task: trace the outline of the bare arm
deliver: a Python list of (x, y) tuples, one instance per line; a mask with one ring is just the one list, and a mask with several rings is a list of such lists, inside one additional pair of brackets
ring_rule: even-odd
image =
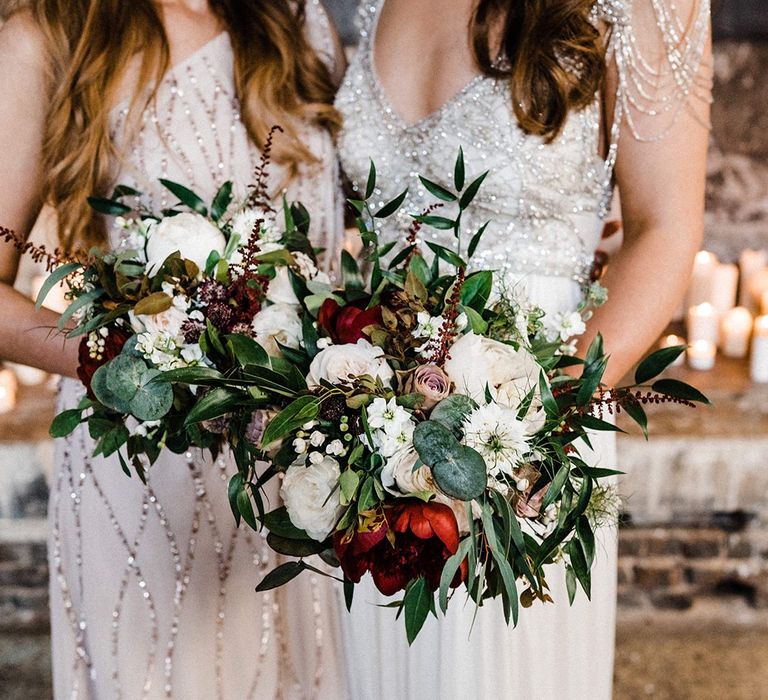
[[(664, 137), (654, 141), (641, 141), (627, 123), (623, 123), (616, 169), (617, 182), (620, 191), (624, 226), (624, 245), (611, 261), (604, 281), (609, 293), (609, 302), (597, 311), (580, 343), (580, 355), (599, 332), (604, 336), (607, 351), (611, 357), (605, 377), (606, 384), (615, 385), (648, 349), (667, 325), (687, 288), (695, 254), (700, 246), (704, 224), (704, 197), (708, 132), (701, 122), (708, 123), (709, 103), (691, 97), (670, 130), (666, 131), (663, 124), (652, 124), (651, 120), (662, 117), (633, 114), (636, 129), (665, 130)], [(648, 41), (659, 34), (646, 2), (638, 0), (635, 5), (646, 5), (646, 10), (637, 20), (636, 34)], [(663, 61), (662, 47), (647, 46), (645, 54), (653, 60)], [(710, 64), (711, 47), (708, 43), (701, 72), (705, 74)], [(691, 0), (677, 4), (691, 10), (695, 6)]]
[[(43, 48), (37, 27), (29, 16), (23, 13), (13, 16), (0, 30), (0, 180), (0, 224), (24, 236), (28, 235), (41, 207), (41, 145), (46, 108), (45, 74)], [(58, 314), (45, 309), (36, 312), (33, 302), (12, 288), (20, 261), (18, 254), (11, 244), (0, 242), (0, 359), (22, 363), (67, 376), (74, 376), (77, 363), (77, 342), (65, 341), (56, 331)]]

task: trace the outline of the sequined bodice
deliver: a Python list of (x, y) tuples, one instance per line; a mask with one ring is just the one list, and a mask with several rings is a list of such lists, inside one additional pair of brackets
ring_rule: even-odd
[[(385, 224), (384, 237), (389, 240), (400, 238), (410, 222), (410, 214), (421, 213), (435, 201), (419, 181), (418, 174), (438, 182), (450, 182), (459, 146), (464, 150), (468, 171), (476, 176), (488, 169), (489, 174), (476, 201), (463, 219), (467, 237), (487, 221), (491, 223), (472, 264), (506, 271), (516, 277), (533, 275), (586, 281), (600, 237), (604, 215), (610, 200), (618, 130), (614, 130), (606, 160), (599, 155), (601, 110), (597, 97), (592, 105), (570, 116), (560, 135), (551, 144), (522, 131), (513, 114), (508, 84), (480, 75), (434, 113), (413, 124), (406, 123), (393, 108), (374, 68), (374, 44), (379, 14), (385, 0), (367, 0), (360, 11), (361, 40), (336, 101), (346, 123), (339, 144), (342, 165), (357, 190), (364, 186), (372, 158), (380, 175), (380, 185), (375, 194), (376, 203), (387, 201), (407, 187), (410, 194), (397, 219)], [(595, 20), (602, 19), (618, 27), (610, 46), (620, 67), (633, 61), (630, 13), (626, 0), (599, 0), (595, 7)], [(452, 232), (424, 229), (422, 236), (453, 248)], [(617, 97), (617, 120), (622, 121), (622, 109), (632, 97), (628, 85)], [(654, 83), (657, 90), (662, 84), (658, 74)]]

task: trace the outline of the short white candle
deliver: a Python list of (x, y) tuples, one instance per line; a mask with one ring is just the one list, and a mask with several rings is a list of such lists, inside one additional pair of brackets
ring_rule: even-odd
[(707, 302), (712, 303), (714, 291), (715, 272), (719, 265), (718, 259), (713, 253), (706, 251), (701, 251), (696, 254), (692, 276), (686, 298), (686, 307), (696, 306)]
[(713, 280), (712, 295), (710, 300), (716, 311), (721, 318), (733, 308), (736, 306), (739, 274), (738, 267), (732, 264), (720, 264), (715, 269), (713, 273)]
[[(659, 344), (660, 349), (682, 346), (687, 344), (685, 338), (672, 334), (663, 337)], [(673, 362), (671, 366), (679, 366), (683, 364), (684, 360), (684, 353), (681, 353), (679, 357)]]
[(764, 315), (756, 319), (754, 326), (751, 353), (751, 377), (753, 381), (761, 383), (768, 383), (768, 315)]
[(712, 369), (715, 365), (716, 347), (713, 342), (706, 340), (698, 340), (689, 346), (687, 352), (688, 364), (691, 369), (702, 371), (707, 371)]
[(736, 307), (730, 311), (723, 317), (720, 334), (722, 351), (725, 356), (733, 358), (745, 358), (748, 352), (750, 335), (752, 331), (753, 319), (751, 312), (745, 307)]
[(748, 283), (748, 289), (751, 306), (756, 312), (760, 310), (760, 307), (763, 296), (768, 290), (768, 267), (762, 271), (755, 273), (750, 279)]
[(755, 300), (750, 289), (752, 279), (756, 275), (765, 270), (768, 265), (768, 253), (764, 250), (753, 250), (747, 249), (742, 252), (739, 263), (740, 271), (739, 302), (739, 306), (744, 306), (754, 311), (755, 309)]
[(719, 329), (718, 316), (712, 304), (708, 303), (703, 303), (689, 308), (687, 320), (688, 337), (691, 343), (701, 340), (706, 340), (716, 345), (719, 337)]
[(18, 382), (16, 376), (12, 370), (8, 369), (0, 369), (0, 414), (8, 413), (13, 410), (16, 404)]

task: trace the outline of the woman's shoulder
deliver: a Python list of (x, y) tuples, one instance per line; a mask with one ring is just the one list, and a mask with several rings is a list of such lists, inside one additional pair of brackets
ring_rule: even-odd
[(0, 28), (0, 52), (12, 55), (16, 62), (38, 67), (44, 67), (46, 60), (46, 39), (43, 31), (30, 9), (23, 9), (15, 12), (3, 22)]

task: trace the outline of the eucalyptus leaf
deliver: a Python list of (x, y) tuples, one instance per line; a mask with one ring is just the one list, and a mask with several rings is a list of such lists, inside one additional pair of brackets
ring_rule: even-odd
[(40, 310), (47, 296), (56, 285), (60, 283), (76, 271), (81, 270), (83, 266), (79, 263), (68, 263), (58, 267), (46, 278), (41, 287), (35, 302), (36, 309)]
[(418, 634), (426, 621), (433, 604), (433, 595), (427, 584), (426, 579), (420, 578), (410, 586), (406, 592), (403, 603), (406, 632), (409, 645), (413, 644)]
[(266, 575), (256, 588), (256, 592), (263, 592), (277, 588), (289, 582), (304, 571), (306, 566), (301, 562), (295, 562), (291, 561), (281, 565)]

